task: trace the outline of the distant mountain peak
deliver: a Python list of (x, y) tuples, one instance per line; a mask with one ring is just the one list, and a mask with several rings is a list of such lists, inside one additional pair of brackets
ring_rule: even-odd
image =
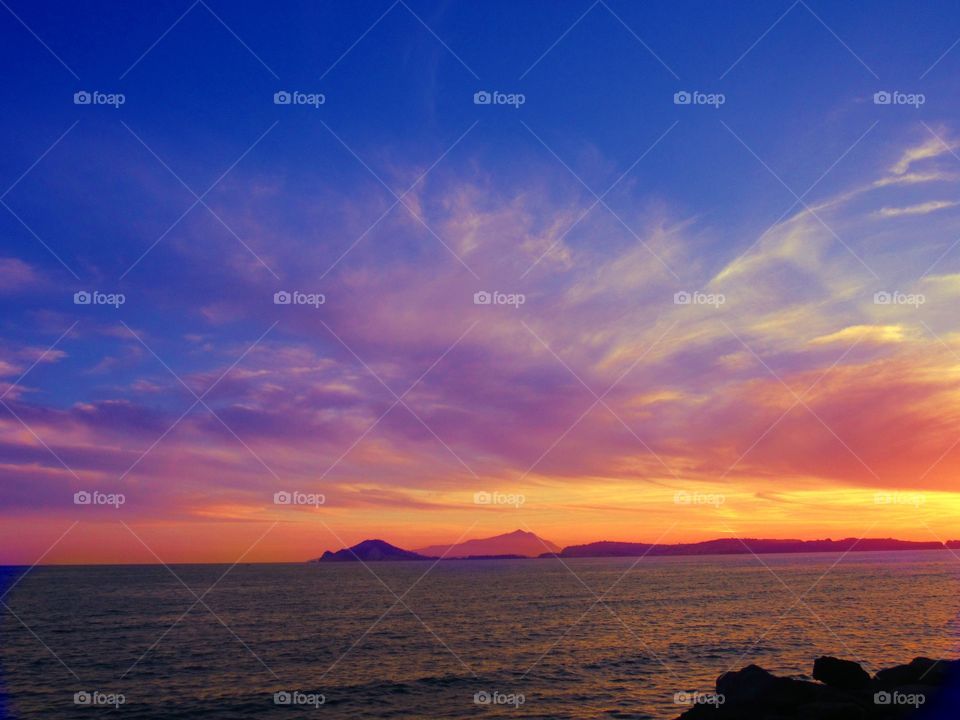
[(486, 538), (474, 539), (451, 545), (432, 545), (415, 551), (422, 554), (448, 558), (479, 556), (503, 556), (508, 555), (524, 557), (537, 557), (545, 552), (560, 552), (560, 547), (549, 541), (541, 538), (532, 532), (518, 529), (514, 531)]

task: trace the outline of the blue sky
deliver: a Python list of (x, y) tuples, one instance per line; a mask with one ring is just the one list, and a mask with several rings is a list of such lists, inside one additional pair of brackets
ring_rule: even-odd
[[(921, 14), (901, 4), (872, 5), (867, 19), (859, 7), (776, 4), (609, 5), (581, 3), (437, 3), (409, 5), (438, 38), (401, 5), (386, 3), (291, 5), (278, 14), (248, 3), (213, 9), (249, 47), (250, 51), (202, 5), (196, 5), (131, 70), (131, 66), (190, 5), (186, 3), (159, 4), (145, 12), (82, 3), (12, 7), (79, 77), (79, 81), (8, 14), (4, 26), (4, 62), (12, 68), (5, 101), (19, 109), (4, 120), (11, 148), (3, 167), (11, 181), (74, 121), (81, 141), (53, 155), (29, 177), (34, 186), (62, 180), (66, 163), (84, 168), (83, 185), (102, 188), (109, 208), (121, 161), (154, 170), (118, 121), (129, 123), (192, 187), (206, 186), (274, 121), (280, 121), (261, 151), (248, 158), (242, 172), (282, 171), (305, 183), (322, 179), (376, 193), (376, 184), (316, 120), (327, 123), (386, 177), (392, 163), (429, 163), (477, 119), (481, 125), (452, 161), (482, 153), (484, 167), (510, 177), (534, 159), (551, 160), (517, 120), (525, 121), (599, 193), (675, 121), (681, 124), (675, 137), (630, 176), (640, 191), (664, 196), (693, 213), (714, 215), (734, 230), (750, 226), (738, 206), (749, 203), (757, 227), (792, 199), (716, 120), (727, 122), (796, 192), (812, 183), (875, 120), (882, 120), (873, 142), (898, 143), (918, 117), (934, 122), (950, 116), (956, 102), (951, 79), (957, 60), (950, 54), (920, 79), (955, 39), (949, 4), (928, 5)], [(278, 87), (324, 92), (329, 102), (315, 113), (289, 113), (269, 101)], [(869, 102), (874, 91), (885, 88), (926, 93), (928, 102), (916, 112), (888, 113)], [(683, 88), (725, 93), (728, 102), (716, 113), (690, 113), (672, 104), (672, 93)], [(128, 101), (120, 111), (73, 106), (68, 100), (77, 87), (125, 92)], [(529, 100), (516, 112), (473, 106), (470, 96), (479, 87), (524, 93)], [(826, 190), (873, 160), (864, 154), (851, 156), (825, 185)], [(382, 15), (382, 19), (331, 69), (335, 62)], [(569, 29), (568, 33), (530, 70), (531, 65)], [(90, 234), (110, 236), (101, 223)], [(664, 67), (633, 33), (664, 61)]]

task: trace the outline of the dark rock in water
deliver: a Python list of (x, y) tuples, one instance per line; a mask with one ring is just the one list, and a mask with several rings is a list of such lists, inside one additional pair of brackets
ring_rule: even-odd
[(880, 670), (873, 679), (857, 663), (831, 657), (820, 657), (814, 663), (813, 676), (817, 681), (775, 676), (757, 665), (750, 665), (738, 671), (724, 673), (716, 680), (716, 693), (678, 693), (694, 705), (681, 715), (681, 720), (836, 720), (892, 720), (896, 718), (960, 718), (960, 660), (934, 660), (916, 657), (910, 664)]
[(878, 671), (876, 675), (876, 682), (879, 687), (887, 689), (903, 685), (923, 684), (930, 685), (940, 685), (946, 682), (948, 676), (957, 677), (960, 673), (960, 661), (938, 660), (922, 657), (916, 657), (909, 664)]
[(362, 542), (350, 548), (346, 548), (335, 552), (327, 551), (318, 559), (313, 562), (347, 562), (360, 561), (367, 562), (390, 561), (419, 560), (432, 560), (433, 558), (399, 548), (379, 539), (370, 539)]
[(727, 701), (737, 704), (744, 704), (754, 702), (768, 694), (777, 678), (754, 663), (741, 670), (728, 672), (720, 676), (716, 682), (716, 691), (723, 695)]
[(870, 717), (862, 706), (852, 703), (847, 703), (842, 702), (816, 702), (805, 705), (798, 709), (798, 713), (794, 717), (798, 720), (865, 720)]
[(735, 706), (750, 706), (756, 703), (763, 703), (775, 707), (792, 708), (802, 704), (837, 699), (837, 692), (818, 683), (775, 676), (756, 665), (751, 665), (741, 671), (724, 673), (716, 682), (717, 694), (724, 696), (724, 704)]
[(866, 687), (870, 682), (870, 676), (858, 663), (829, 656), (823, 656), (815, 660), (813, 671), (813, 678), (831, 687), (842, 690), (856, 690)]
[(921, 670), (919, 666), (915, 665), (920, 661), (926, 661), (926, 658), (916, 658), (907, 665), (901, 665), (878, 671), (875, 677), (878, 684), (883, 687), (894, 687), (909, 684), (917, 681), (922, 673), (930, 667), (928, 666)]

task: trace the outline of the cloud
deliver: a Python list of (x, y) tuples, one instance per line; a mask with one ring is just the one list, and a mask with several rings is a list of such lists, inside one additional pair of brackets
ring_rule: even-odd
[(857, 325), (844, 328), (833, 333), (815, 338), (809, 342), (813, 345), (822, 345), (836, 343), (844, 343), (848, 344), (854, 341), (862, 341), (870, 343), (895, 343), (902, 342), (905, 337), (905, 328), (899, 325)]
[(896, 175), (903, 175), (916, 163), (943, 155), (960, 147), (960, 143), (948, 142), (935, 135), (914, 146), (907, 148), (896, 162), (890, 167), (890, 171)]
[(956, 206), (960, 203), (956, 201), (939, 201), (930, 201), (906, 207), (882, 207), (876, 214), (881, 217), (897, 217), (907, 215), (921, 215)]
[(873, 187), (885, 187), (893, 185), (911, 185), (932, 182), (954, 182), (960, 179), (960, 176), (955, 173), (939, 171), (932, 172), (917, 172), (905, 173), (898, 175), (885, 177), (877, 180), (873, 183)]
[[(649, 508), (655, 494), (691, 483), (721, 483), (732, 497), (773, 497), (795, 508), (817, 493), (914, 482), (930, 466), (924, 485), (944, 490), (960, 462), (947, 452), (956, 428), (957, 360), (916, 321), (920, 318), (951, 343), (952, 318), (873, 303), (873, 292), (911, 285), (876, 286), (871, 267), (886, 279), (900, 278), (907, 264), (926, 266), (945, 249), (928, 240), (932, 211), (901, 213), (917, 240), (886, 256), (873, 216), (880, 194), (925, 189), (907, 168), (932, 152), (913, 149), (897, 181), (861, 184), (815, 203), (756, 236), (745, 236), (707, 252), (722, 230), (645, 198), (621, 203), (624, 226), (582, 194), (550, 185), (551, 172), (536, 166), (512, 184), (459, 168), (418, 187), (416, 205), (430, 231), (398, 207), (365, 236), (361, 235), (385, 208), (356, 200), (328, 230), (326, 245), (291, 228), (266, 230), (229, 206), (280, 202), (313, 208), (315, 195), (258, 193), (220, 200), (239, 233), (255, 246), (268, 245), (287, 286), (327, 294), (322, 308), (273, 305), (277, 282), (245, 261), (219, 265), (175, 288), (139, 282), (137, 291), (183, 322), (136, 331), (198, 396), (213, 388), (196, 407), (196, 398), (123, 328), (87, 319), (51, 359), (69, 359), (69, 390), (7, 397), (35, 437), (10, 415), (0, 419), (0, 458), (15, 513), (68, 511), (63, 499), (82, 483), (126, 490), (139, 517), (249, 521), (275, 517), (272, 493), (287, 486), (326, 494), (330, 507), (377, 517), (433, 517), (463, 510), (465, 489), (509, 488), (541, 499), (544, 517), (560, 520), (566, 507)], [(43, 342), (8, 342), (0, 370), (14, 376)], [(523, 307), (474, 305), (473, 294), (482, 289), (525, 294)], [(725, 298), (716, 304), (675, 304), (680, 289)], [(946, 295), (957, 288), (955, 273), (926, 278)], [(180, 249), (188, 258), (210, 249), (186, 240)], [(330, 274), (323, 275), (355, 239), (362, 238)], [(438, 241), (440, 237), (479, 277), (475, 277)]]
[(38, 270), (31, 265), (17, 258), (7, 257), (0, 257), (0, 294), (15, 294), (27, 290), (34, 290), (42, 288), (47, 283)]

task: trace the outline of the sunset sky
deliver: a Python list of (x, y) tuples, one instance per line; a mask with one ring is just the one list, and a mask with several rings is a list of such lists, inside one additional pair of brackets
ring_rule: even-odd
[[(825, 2), (718, 3), (532, 2), (301, 3), (273, 15), (255, 4), (162, 2), (147, 8), (10, 2), (0, 13), (4, 150), (0, 159), (0, 563), (298, 561), (374, 536), (407, 548), (525, 529), (562, 546), (601, 539), (676, 542), (722, 537), (896, 537), (919, 540), (960, 539), (960, 94), (960, 14), (951, 2), (925, 8), (880, 3), (868, 14)], [(474, 104), (478, 91), (524, 94), (522, 106)], [(283, 491), (324, 494), (322, 507), (274, 504)], [(121, 507), (74, 504), (78, 491), (124, 495)], [(274, 104), (279, 91), (324, 94), (321, 106)], [(76, 305), (78, 291), (124, 294), (123, 305)], [(274, 304), (277, 291), (323, 294), (320, 306)], [(124, 94), (122, 106), (73, 103), (78, 91)], [(474, 304), (479, 291), (523, 295), (521, 305)], [(723, 95), (723, 105), (674, 104), (682, 91)], [(476, 503), (477, 492), (524, 496), (521, 506)], [(883, 92), (922, 95), (922, 104), (876, 104)], [(684, 291), (715, 303), (677, 304)]]

